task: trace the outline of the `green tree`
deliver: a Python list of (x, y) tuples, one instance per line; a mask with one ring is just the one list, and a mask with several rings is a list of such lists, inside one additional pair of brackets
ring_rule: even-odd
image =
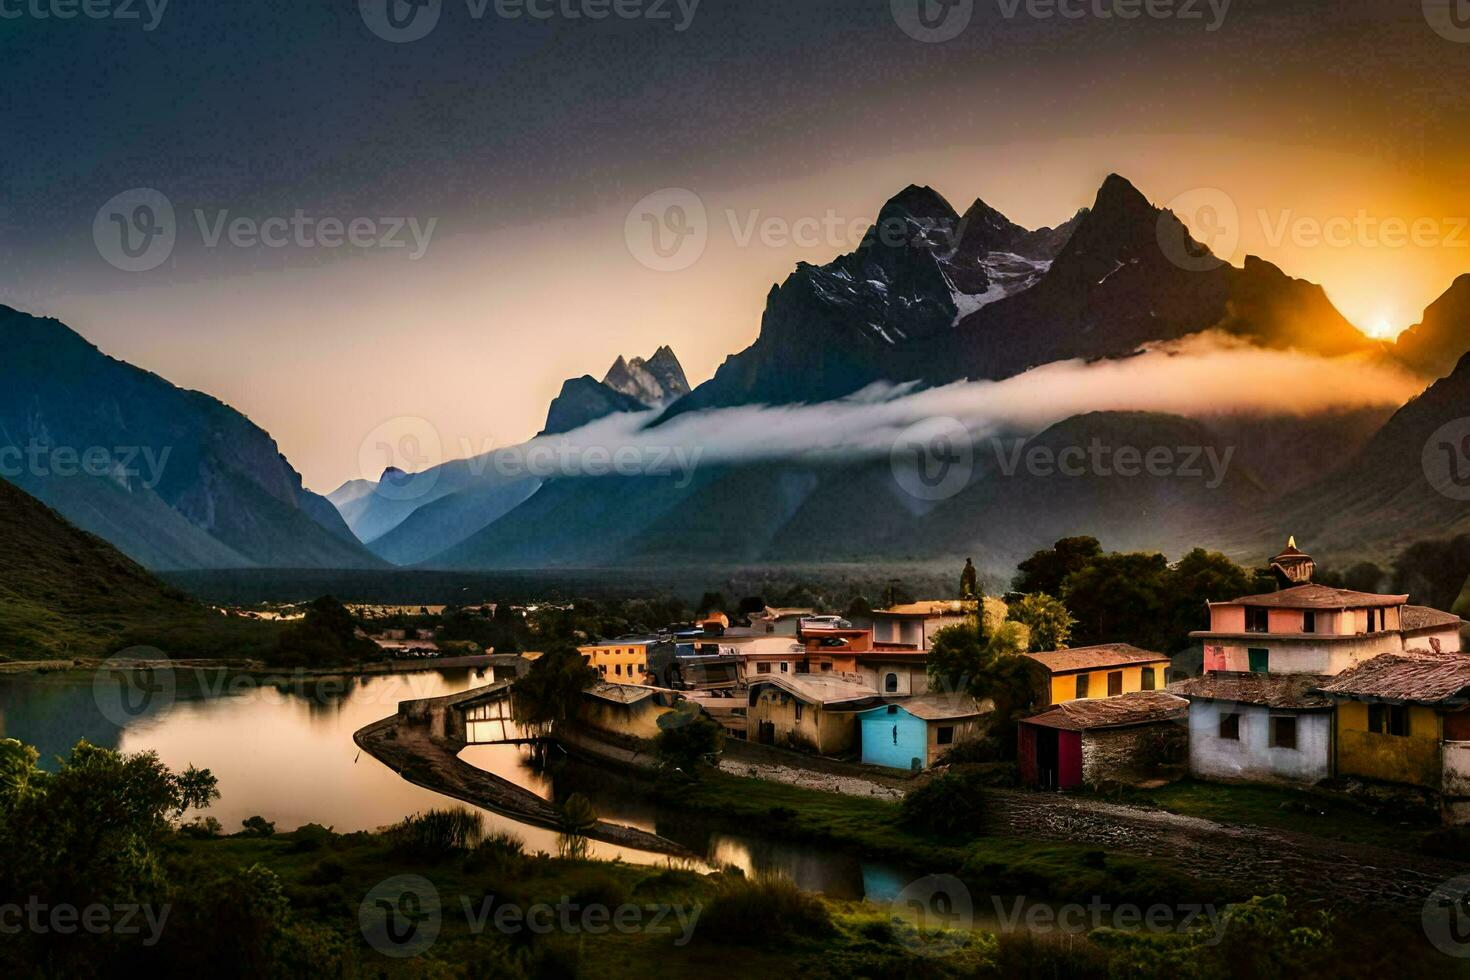
[(1018, 573), (1013, 582), (1014, 591), (1024, 593), (1043, 593), (1054, 596), (1062, 595), (1062, 585), (1066, 578), (1103, 553), (1098, 539), (1088, 536), (1061, 538), (1052, 548), (1039, 551), (1018, 565)]
[(985, 668), (989, 659), (984, 639), (974, 624), (964, 623), (940, 629), (932, 638), (927, 663), (927, 672), (932, 686), (941, 691), (967, 690)]
[(1165, 596), (1171, 570), (1163, 554), (1112, 553), (1093, 557), (1066, 577), (1060, 595), (1077, 622), (1074, 632), (1074, 641), (1083, 646), (1109, 642), (1127, 642), (1143, 648), (1162, 652), (1169, 645), (1170, 627), (1166, 620)]
[(1179, 652), (1190, 644), (1189, 633), (1210, 626), (1206, 603), (1221, 601), (1272, 589), (1271, 584), (1258, 578), (1255, 572), (1243, 568), (1221, 553), (1197, 548), (1187, 554), (1170, 568), (1166, 577), (1165, 599), (1168, 629), (1159, 646), (1149, 648), (1168, 654)]
[(1066, 648), (1076, 622), (1064, 603), (1052, 596), (1044, 593), (1030, 593), (1009, 602), (1010, 618), (1026, 626), (1029, 632), (1029, 650), (1033, 652), (1056, 650)]
[(704, 592), (696, 611), (696, 616), (700, 617), (713, 612), (728, 612), (725, 598), (722, 592), (718, 591)]
[(693, 702), (683, 701), (675, 711), (664, 714), (658, 720), (659, 731), (655, 739), (655, 749), (660, 761), (666, 768), (678, 770), (696, 779), (708, 759), (723, 750), (724, 732), (720, 725), (710, 718)]
[(548, 652), (534, 662), (528, 672), (514, 683), (511, 692), (512, 717), (516, 723), (528, 729), (545, 731), (574, 717), (584, 691), (599, 679), (597, 672), (586, 663), (575, 648), (561, 647)]

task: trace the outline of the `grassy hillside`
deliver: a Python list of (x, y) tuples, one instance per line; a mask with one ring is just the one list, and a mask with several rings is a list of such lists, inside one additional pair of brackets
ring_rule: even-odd
[(276, 630), (271, 624), (227, 618), (212, 611), (157, 578), (99, 538), (75, 528), (55, 512), (5, 480), (0, 480), (0, 659), (99, 656), (132, 645), (153, 645), (175, 656), (262, 656), (274, 646)]

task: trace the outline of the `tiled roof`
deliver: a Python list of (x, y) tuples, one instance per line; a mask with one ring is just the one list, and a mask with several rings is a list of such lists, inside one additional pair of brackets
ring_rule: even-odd
[(1426, 606), (1406, 605), (1401, 614), (1401, 628), (1405, 631), (1409, 631), (1456, 626), (1463, 622), (1461, 617)]
[(654, 696), (661, 689), (640, 685), (628, 685), (605, 682), (597, 682), (585, 689), (584, 694), (598, 699), (623, 704), (635, 704)]
[(1325, 693), (1353, 698), (1433, 704), (1445, 702), (1470, 689), (1470, 655), (1463, 653), (1434, 653), (1415, 651), (1398, 654), (1384, 654), (1359, 664), (1333, 678), (1320, 688)]
[(1025, 656), (1045, 667), (1052, 673), (1087, 670), (1154, 662), (1168, 662), (1170, 658), (1162, 654), (1141, 649), (1126, 643), (1113, 643), (1080, 648), (1025, 654)]
[(1109, 698), (1074, 700), (1060, 703), (1042, 714), (1023, 719), (1023, 723), (1071, 731), (1080, 731), (1182, 719), (1187, 716), (1189, 701), (1169, 693), (1160, 691), (1141, 691)]
[(1222, 701), (1284, 709), (1306, 709), (1329, 708), (1333, 703), (1331, 699), (1314, 691), (1330, 678), (1323, 675), (1303, 674), (1261, 674), (1217, 672), (1169, 685), (1168, 692), (1194, 700)]
[(1245, 605), (1287, 608), (1335, 609), (1350, 607), (1373, 607), (1403, 605), (1407, 602), (1408, 596), (1381, 595), (1336, 588), (1314, 583), (1310, 583), (1273, 592), (1233, 599), (1223, 603), (1211, 603), (1211, 605)]

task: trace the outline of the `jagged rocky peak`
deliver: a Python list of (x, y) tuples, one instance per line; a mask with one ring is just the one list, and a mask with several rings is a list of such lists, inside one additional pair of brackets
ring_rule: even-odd
[(662, 407), (689, 392), (690, 388), (681, 365), (670, 347), (661, 345), (651, 358), (645, 359), (636, 357), (629, 361), (619, 355), (601, 383), (616, 391), (635, 399), (649, 407)]
[(1453, 371), (1470, 348), (1470, 274), (1461, 274), (1449, 288), (1426, 309), (1421, 322), (1411, 327), (1400, 336), (1394, 348), (1395, 355), (1413, 369), (1431, 377), (1442, 377)]

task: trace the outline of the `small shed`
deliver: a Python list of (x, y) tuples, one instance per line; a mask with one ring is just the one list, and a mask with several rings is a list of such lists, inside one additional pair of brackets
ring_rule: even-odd
[(1113, 780), (1128, 781), (1154, 774), (1163, 758), (1183, 757), (1187, 742), (1188, 701), (1161, 691), (1142, 691), (1109, 698), (1066, 701), (1019, 723), (1018, 762), (1022, 784), (1042, 789), (1066, 789)]
[(963, 694), (925, 694), (903, 699), (890, 699), (884, 704), (859, 713), (862, 761), (867, 764), (909, 770), (923, 769), (938, 762), (952, 747), (982, 737), (989, 728), (985, 717), (995, 709), (992, 701), (977, 702), (976, 698)]

